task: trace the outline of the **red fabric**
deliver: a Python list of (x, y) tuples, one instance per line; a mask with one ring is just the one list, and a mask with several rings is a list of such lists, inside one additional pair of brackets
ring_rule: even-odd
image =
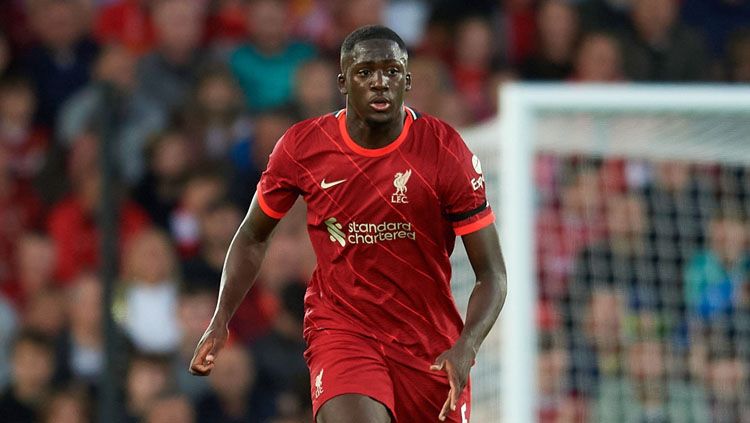
[[(383, 404), (390, 410), (396, 423), (427, 422), (436, 421), (451, 387), (444, 371), (430, 371), (429, 367), (434, 361), (405, 359), (392, 351), (393, 347), (351, 332), (331, 330), (318, 332), (309, 340), (309, 346), (304, 355), (310, 371), (311, 394), (314, 417), (326, 401), (336, 396), (346, 394), (359, 394), (371, 397)], [(470, 382), (459, 397), (456, 410), (447, 414), (445, 422), (461, 423), (470, 421)]]
[(354, 331), (383, 342), (394, 343), (406, 354), (429, 361), (453, 345), (463, 326), (450, 291), (451, 267), (449, 257), (455, 242), (454, 227), (464, 227), (493, 213), (486, 203), (485, 188), (480, 166), (455, 130), (440, 120), (427, 116), (417, 117), (407, 108), (413, 122), (396, 149), (385, 147), (362, 155), (349, 146), (336, 118), (344, 119), (342, 112), (304, 121), (290, 128), (275, 147), (259, 186), (259, 193), (267, 207), (280, 213), (287, 212), (301, 192), (307, 204), (308, 229), (318, 264), (307, 290), (304, 332), (306, 337), (319, 330), (328, 328)]
[(118, 43), (124, 45), (127, 49), (136, 54), (142, 54), (153, 48), (155, 41), (154, 29), (150, 16), (140, 0), (123, 0), (117, 3), (104, 7), (97, 16), (95, 27), (95, 35), (100, 44)]
[(484, 119), (492, 115), (492, 110), (487, 91), (487, 84), (489, 73), (486, 69), (464, 67), (458, 64), (452, 68), (453, 81), (455, 81), (457, 90), (470, 110), (472, 118), (477, 121)]
[(535, 12), (533, 8), (527, 9), (509, 13), (508, 18), (509, 25), (507, 34), (510, 44), (509, 54), (511, 62), (517, 64), (521, 63), (533, 54), (535, 49), (536, 17)]
[[(57, 256), (56, 280), (66, 286), (76, 275), (85, 270), (96, 270), (98, 263), (100, 245), (99, 240), (99, 232), (96, 225), (95, 217), (87, 214), (78, 200), (73, 196), (62, 201), (53, 207), (48, 220), (48, 229), (56, 248)], [(149, 225), (148, 215), (138, 206), (131, 202), (124, 202), (121, 208), (119, 218), (119, 238), (120, 250), (134, 236)]]
[(37, 228), (42, 214), (42, 205), (31, 187), (26, 184), (11, 181), (7, 191), (7, 195), (0, 194), (0, 285), (5, 289), (10, 289), (10, 281), (15, 279), (16, 244), (20, 236), (26, 231)]

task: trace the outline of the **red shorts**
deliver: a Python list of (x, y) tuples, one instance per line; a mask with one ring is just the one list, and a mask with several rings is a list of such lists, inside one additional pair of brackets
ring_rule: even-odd
[[(384, 345), (373, 339), (346, 332), (326, 330), (311, 335), (305, 355), (311, 377), (311, 394), (314, 418), (322, 405), (331, 398), (345, 394), (359, 394), (368, 396), (383, 404), (390, 410), (395, 422), (406, 423), (439, 422), (438, 416), (448, 396), (450, 388), (446, 374), (442, 371), (430, 371), (429, 366), (433, 363), (410, 356), (406, 359), (396, 359), (397, 352), (388, 350)], [(470, 415), (470, 384), (467, 384), (458, 401), (456, 410), (448, 413), (445, 422), (468, 423)]]

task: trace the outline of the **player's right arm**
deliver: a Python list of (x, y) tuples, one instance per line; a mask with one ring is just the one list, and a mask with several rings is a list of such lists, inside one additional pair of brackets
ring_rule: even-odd
[(227, 325), (248, 291), (254, 283), (260, 268), (273, 229), (286, 212), (292, 207), (300, 192), (297, 181), (297, 166), (294, 159), (294, 136), (290, 134), (291, 128), (278, 142), (269, 158), (268, 167), (262, 176), (248, 211), (231, 243), (226, 256), (221, 277), (218, 301), (212, 320), (198, 344), (190, 365), (190, 373), (197, 375), (208, 375), (212, 369), (219, 350), (223, 347), (228, 335)]
[(254, 283), (260, 268), (270, 236), (279, 220), (269, 217), (261, 210), (257, 192), (248, 211), (232, 240), (225, 259), (221, 278), (218, 301), (213, 317), (207, 329), (197, 345), (189, 370), (192, 374), (201, 376), (208, 375), (214, 367), (214, 362), (219, 351), (223, 347), (228, 335), (228, 324), (237, 309), (248, 291)]

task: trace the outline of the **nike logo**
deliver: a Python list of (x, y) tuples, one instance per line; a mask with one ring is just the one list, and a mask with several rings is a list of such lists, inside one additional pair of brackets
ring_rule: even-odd
[(325, 180), (326, 179), (322, 180), (320, 185), (322, 189), (327, 189), (340, 184), (346, 181), (346, 179), (330, 182), (326, 182)]

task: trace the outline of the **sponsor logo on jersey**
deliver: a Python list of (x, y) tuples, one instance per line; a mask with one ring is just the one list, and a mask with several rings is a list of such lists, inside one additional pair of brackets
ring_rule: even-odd
[(407, 194), (406, 196), (407, 189), (406, 185), (412, 173), (411, 169), (404, 172), (398, 172), (394, 175), (394, 179), (393, 184), (395, 188), (395, 192), (392, 194), (391, 201), (393, 203), (398, 203), (403, 204), (408, 203)]
[(342, 224), (338, 223), (336, 217), (331, 217), (324, 222), (330, 235), (329, 239), (333, 242), (338, 242), (342, 247), (346, 244), (344, 231), (343, 233), (342, 228)]
[(479, 176), (471, 179), (471, 184), (474, 191), (475, 191), (483, 187), (485, 180), (484, 175), (483, 177), (481, 165), (479, 158), (475, 155), (473, 155), (472, 160), (472, 165), (475, 171)]
[(324, 369), (321, 369), (319, 373), (315, 378), (315, 389), (314, 396), (316, 400), (324, 391), (323, 390), (323, 384), (322, 380)]
[(391, 222), (369, 223), (353, 222), (346, 224), (346, 232), (344, 232), (344, 227), (334, 216), (324, 221), (331, 241), (337, 243), (343, 247), (347, 244), (376, 244), (381, 242), (398, 240), (403, 239), (416, 240), (416, 233), (410, 222)]
[(328, 182), (327, 183), (325, 179), (323, 179), (320, 185), (323, 190), (327, 189), (340, 184), (346, 181), (346, 179), (337, 180), (337, 181)]

